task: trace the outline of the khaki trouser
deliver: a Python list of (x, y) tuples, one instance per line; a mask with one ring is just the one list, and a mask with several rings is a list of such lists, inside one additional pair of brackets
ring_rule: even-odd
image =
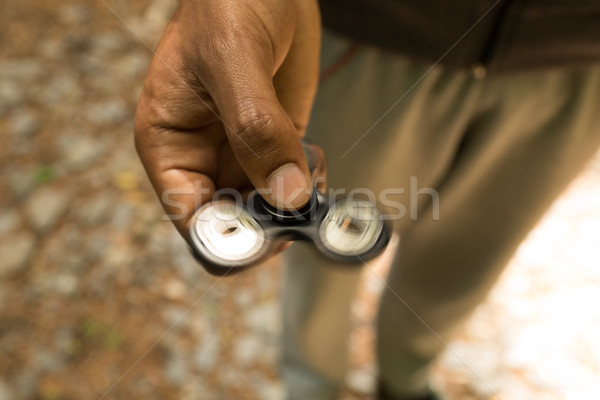
[[(458, 72), (409, 61), (373, 48), (361, 48), (346, 65), (320, 85), (307, 137), (322, 145), (327, 156), (329, 188), (369, 188), (378, 194), (385, 188), (405, 189), (390, 198), (403, 203), (406, 214), (393, 223), (401, 239), (381, 300), (377, 325), (379, 378), (389, 390), (399, 396), (419, 393), (427, 387), (427, 368), (456, 328), (487, 294), (516, 249), (557, 196), (593, 156), (600, 143), (600, 68), (550, 70), (476, 79), (470, 71)], [(346, 339), (350, 305), (361, 270), (332, 267), (308, 246), (296, 244), (287, 251), (284, 296), (284, 345), (282, 371), (291, 399), (312, 400), (331, 399), (343, 382), (346, 360)], [(322, 65), (329, 66), (351, 45), (344, 39), (325, 34)], [(425, 188), (435, 189), (440, 202)]]

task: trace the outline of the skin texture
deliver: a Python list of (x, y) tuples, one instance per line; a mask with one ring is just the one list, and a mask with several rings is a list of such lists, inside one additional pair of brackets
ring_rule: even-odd
[[(288, 208), (299, 207), (307, 201), (311, 186), (311, 179), (300, 141), (308, 121), (318, 81), (320, 30), (320, 19), (317, 2), (310, 0), (182, 0), (159, 43), (148, 73), (138, 106), (135, 121), (135, 141), (137, 150), (152, 183), (165, 209), (182, 235), (188, 240), (189, 221), (198, 205), (212, 199), (215, 191), (222, 188), (232, 188), (244, 193), (254, 188), (269, 189), (276, 180), (280, 188), (262, 195), (272, 204)], [(267, 180), (273, 172), (289, 164), (297, 166), (299, 170), (292, 168), (280, 179)]]

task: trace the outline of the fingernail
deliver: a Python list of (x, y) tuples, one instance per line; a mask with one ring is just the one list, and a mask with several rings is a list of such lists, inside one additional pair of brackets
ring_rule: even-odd
[(290, 163), (282, 166), (269, 175), (267, 179), (267, 184), (270, 191), (270, 195), (273, 201), (278, 208), (289, 209), (296, 209), (304, 205), (309, 200), (311, 193), (311, 189), (310, 184), (307, 178), (295, 164)]

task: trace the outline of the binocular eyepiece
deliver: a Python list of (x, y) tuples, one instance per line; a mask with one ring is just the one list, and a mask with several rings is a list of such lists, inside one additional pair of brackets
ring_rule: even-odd
[(235, 269), (244, 268), (259, 263), (273, 253), (283, 241), (306, 240), (312, 242), (321, 253), (331, 259), (348, 264), (359, 264), (380, 254), (390, 240), (390, 233), (381, 213), (375, 205), (366, 200), (344, 199), (332, 201), (314, 188), (311, 198), (307, 204), (298, 210), (280, 210), (270, 205), (255, 190), (245, 204), (227, 199), (213, 201), (200, 207), (193, 217), (190, 233), (192, 241), (192, 253), (208, 272), (216, 274), (223, 274)]

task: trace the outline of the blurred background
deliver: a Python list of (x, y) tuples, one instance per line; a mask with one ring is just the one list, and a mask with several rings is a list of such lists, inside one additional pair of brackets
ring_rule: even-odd
[[(190, 257), (185, 246), (163, 214), (136, 155), (132, 138), (132, 123), (136, 102), (157, 40), (175, 6), (175, 0), (105, 0), (94, 1), (22, 0), (0, 2), (0, 245), (0, 400), (132, 399), (275, 400), (283, 398), (284, 388), (277, 376), (280, 278), (281, 272), (278, 260), (224, 280), (208, 276)], [(496, 288), (435, 367), (434, 381), (451, 399), (593, 399), (600, 393), (600, 203), (600, 155), (573, 184), (523, 245)], [(354, 329), (350, 342), (352, 365), (343, 400), (371, 399), (375, 374), (372, 324), (378, 293), (383, 289), (379, 277), (367, 270), (353, 308)], [(386, 270), (376, 266), (375, 273), (385, 276)]]

